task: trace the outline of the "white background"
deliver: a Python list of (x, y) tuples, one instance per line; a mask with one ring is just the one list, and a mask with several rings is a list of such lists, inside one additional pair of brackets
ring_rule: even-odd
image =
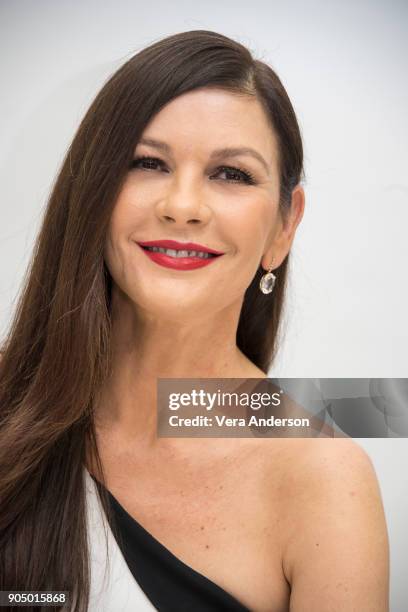
[[(282, 347), (270, 376), (286, 377), (408, 377), (407, 344), (407, 267), (408, 188), (407, 184), (408, 100), (407, 72), (408, 42), (408, 3), (401, 1), (286, 2), (269, 0), (196, 2), (160, 0), (149, 2), (103, 0), (23, 1), (0, 1), (1, 112), (0, 177), (0, 339), (6, 331), (53, 178), (83, 113), (108, 76), (139, 49), (164, 36), (191, 29), (211, 29), (232, 37), (249, 46), (257, 57), (271, 64), (284, 83), (296, 111), (305, 143), (306, 209), (292, 252), (291, 276)], [(402, 516), (408, 516), (407, 440), (360, 440), (377, 467), (388, 520), (392, 559), (392, 612), (408, 610), (408, 591), (403, 578), (408, 566), (408, 530)]]

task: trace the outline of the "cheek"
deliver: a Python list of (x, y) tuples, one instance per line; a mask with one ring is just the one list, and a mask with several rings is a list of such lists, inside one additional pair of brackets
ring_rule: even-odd
[(277, 208), (270, 198), (262, 197), (248, 201), (246, 206), (239, 207), (230, 217), (229, 222), (231, 230), (231, 235), (236, 236), (238, 248), (244, 251), (253, 253), (255, 258), (262, 255), (267, 239), (276, 221), (276, 212)]
[(124, 250), (123, 237), (127, 235), (131, 229), (138, 226), (141, 222), (142, 216), (140, 210), (136, 205), (132, 204), (132, 200), (126, 190), (123, 189), (114, 206), (107, 231), (104, 250), (104, 259), (111, 274), (114, 278), (124, 273), (123, 267), (126, 267), (126, 250)]
[(105, 252), (110, 253), (115, 251), (123, 240), (135, 231), (143, 230), (148, 221), (148, 215), (146, 215), (146, 200), (138, 194), (137, 198), (132, 188), (124, 188), (118, 198), (113, 208), (108, 228)]
[(145, 217), (146, 209), (149, 205), (150, 200), (145, 196), (129, 186), (125, 186), (117, 199), (112, 212), (111, 221), (112, 233), (114, 232), (118, 234), (140, 223)]

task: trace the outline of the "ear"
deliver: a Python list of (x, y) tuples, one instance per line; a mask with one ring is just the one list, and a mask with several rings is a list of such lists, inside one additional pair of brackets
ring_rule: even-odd
[(305, 201), (305, 194), (302, 185), (297, 185), (292, 192), (290, 209), (286, 214), (284, 220), (279, 210), (277, 224), (270, 239), (268, 250), (263, 255), (261, 261), (261, 266), (266, 272), (272, 265), (274, 270), (279, 267), (289, 252), (294, 238), (297, 227), (302, 219), (304, 213)]

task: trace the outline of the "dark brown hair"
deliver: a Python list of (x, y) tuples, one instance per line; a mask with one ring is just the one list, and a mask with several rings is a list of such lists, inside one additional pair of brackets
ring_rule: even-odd
[[(91, 454), (103, 474), (96, 443), (93, 414), (101, 386), (110, 370), (110, 298), (111, 278), (103, 260), (104, 242), (113, 207), (128, 170), (136, 144), (149, 120), (169, 101), (186, 92), (203, 87), (215, 87), (239, 94), (254, 96), (263, 104), (279, 142), (280, 206), (283, 216), (289, 211), (292, 189), (302, 180), (303, 155), (300, 131), (292, 105), (277, 75), (268, 65), (253, 58), (249, 50), (238, 42), (215, 32), (199, 30), (180, 33), (156, 42), (133, 56), (107, 81), (87, 112), (66, 155), (51, 194), (11, 326), (2, 346), (3, 356), (0, 368), (0, 590), (66, 590), (76, 595), (75, 612), (85, 611), (88, 605), (89, 575), (83, 467)], [(276, 353), (276, 340), (283, 306), (288, 256), (275, 272), (277, 280), (273, 293), (266, 296), (259, 291), (260, 276), (265, 272), (260, 267), (246, 292), (237, 332), (237, 346), (266, 373)], [(107, 501), (102, 496), (102, 503), (108, 513)]]

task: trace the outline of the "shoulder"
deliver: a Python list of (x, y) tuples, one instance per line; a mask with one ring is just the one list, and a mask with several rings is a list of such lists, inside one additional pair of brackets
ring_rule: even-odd
[(374, 477), (375, 473), (372, 462), (365, 450), (350, 438), (306, 438), (302, 439), (287, 439), (287, 452), (294, 462), (292, 471), (293, 479), (298, 479), (298, 484), (307, 477), (309, 485), (314, 483), (320, 487), (323, 481), (329, 483), (328, 478), (344, 477), (346, 472), (349, 478), (353, 473), (356, 477), (368, 472)]
[[(331, 503), (335, 503), (336, 508), (349, 506), (357, 509), (358, 504), (368, 505), (368, 500), (374, 498), (380, 503), (381, 499), (378, 482), (373, 464), (369, 456), (364, 449), (351, 439), (347, 438), (317, 438), (313, 439), (288, 440), (286, 452), (290, 465), (284, 472), (285, 483), (291, 499), (300, 499), (310, 510), (314, 507), (319, 508), (323, 502), (328, 508)], [(292, 442), (298, 443), (293, 446)]]
[(285, 456), (288, 462), (282, 473), (281, 490), (284, 494), (285, 514), (285, 543), (283, 557), (284, 572), (292, 587), (291, 610), (335, 608), (339, 610), (357, 608), (383, 612), (388, 609), (386, 604), (388, 589), (388, 539), (380, 490), (372, 461), (364, 450), (351, 439), (320, 439), (288, 440), (285, 449)]

